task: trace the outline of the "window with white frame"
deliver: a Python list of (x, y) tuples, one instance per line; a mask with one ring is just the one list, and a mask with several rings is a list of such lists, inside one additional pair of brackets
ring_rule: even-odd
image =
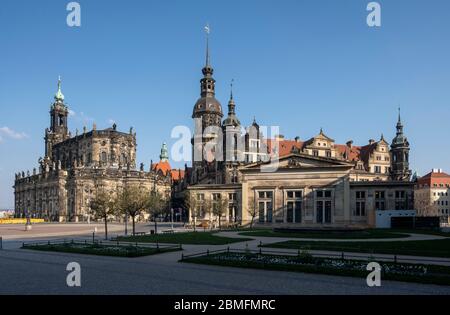
[(287, 190), (286, 193), (286, 222), (289, 223), (301, 223), (302, 219), (302, 198), (303, 192), (300, 190)]
[(259, 222), (262, 223), (271, 223), (273, 219), (273, 191), (258, 191), (257, 194), (258, 200), (258, 204)]

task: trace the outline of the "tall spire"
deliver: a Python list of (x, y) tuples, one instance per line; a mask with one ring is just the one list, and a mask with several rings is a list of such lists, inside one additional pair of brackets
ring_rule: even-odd
[(61, 87), (61, 76), (58, 76), (58, 89), (56, 94), (55, 95), (55, 100), (59, 101), (63, 101), (64, 99), (64, 95), (62, 94)]
[(399, 135), (403, 133), (403, 125), (401, 121), (401, 110), (399, 106), (398, 109), (398, 120), (396, 128), (397, 130), (397, 135)]
[(203, 74), (205, 78), (211, 78), (213, 74), (213, 69), (211, 65), (210, 59), (209, 44), (209, 40), (210, 28), (209, 24), (207, 24), (204, 29), (206, 34), (206, 57), (205, 66), (202, 70)]
[(210, 29), (209, 24), (208, 22), (204, 28), (206, 35), (206, 59), (205, 66), (206, 68), (210, 67), (210, 63), (209, 46), (209, 39)]
[(233, 85), (234, 79), (232, 79), (230, 85), (230, 99), (228, 105), (229, 116), (230, 114), (234, 115), (235, 113), (235, 103), (233, 97)]
[(233, 87), (234, 79), (232, 79), (230, 85), (230, 100), (233, 100)]

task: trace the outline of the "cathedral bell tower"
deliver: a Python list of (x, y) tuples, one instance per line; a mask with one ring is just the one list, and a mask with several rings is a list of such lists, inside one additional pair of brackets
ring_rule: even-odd
[(194, 105), (192, 117), (194, 120), (194, 135), (192, 139), (193, 151), (193, 169), (191, 183), (198, 183), (203, 179), (208, 183), (215, 183), (217, 180), (217, 174), (218, 162), (214, 157), (216, 152), (212, 152), (206, 157), (204, 148), (208, 142), (219, 141), (221, 127), (223, 114), (221, 104), (215, 97), (215, 81), (213, 77), (213, 69), (210, 62), (209, 45), (209, 26), (205, 26), (206, 36), (206, 60), (204, 68), (202, 69), (203, 77), (200, 81), (201, 92), (200, 97)]
[(54, 97), (54, 102), (51, 106), (50, 111), (50, 128), (47, 128), (45, 134), (45, 156), (51, 158), (52, 158), (52, 150), (54, 145), (65, 140), (69, 137), (68, 132), (68, 121), (67, 121), (69, 110), (68, 112), (68, 107), (64, 103), (64, 96), (61, 90), (61, 79), (59, 76), (58, 81), (58, 89)]
[(397, 130), (396, 135), (392, 142), (391, 147), (391, 176), (392, 180), (403, 181), (409, 181), (411, 176), (411, 171), (409, 168), (409, 154), (410, 148), (409, 143), (403, 132), (403, 125), (401, 121), (400, 110), (399, 108), (398, 122), (396, 128)]

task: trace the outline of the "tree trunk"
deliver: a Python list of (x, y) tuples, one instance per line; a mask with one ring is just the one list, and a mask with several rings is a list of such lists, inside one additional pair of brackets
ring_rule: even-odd
[(196, 217), (194, 214), (194, 232), (196, 232)]
[(104, 217), (105, 231), (105, 240), (108, 240), (108, 235), (107, 220), (107, 216)]
[(251, 221), (250, 225), (250, 229), (252, 229), (254, 219), (253, 215)]
[(157, 222), (155, 217), (154, 219), (155, 232), (155, 236), (157, 233)]
[(135, 215), (132, 215), (132, 228), (133, 236), (135, 236)]
[(221, 215), (219, 215), (219, 230), (221, 230)]

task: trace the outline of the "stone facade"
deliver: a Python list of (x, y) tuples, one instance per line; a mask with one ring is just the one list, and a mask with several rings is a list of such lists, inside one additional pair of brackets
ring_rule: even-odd
[(431, 172), (422, 177), (418, 178), (415, 187), (415, 210), (416, 208), (419, 216), (427, 216), (440, 217), (442, 223), (450, 224), (450, 175), (444, 172), (440, 169), (433, 169)]
[[(193, 152), (200, 153), (200, 160), (194, 158), (192, 168), (186, 168), (184, 184), (178, 186), (194, 194), (197, 200), (206, 200), (213, 203), (231, 196), (236, 199), (221, 220), (233, 224), (237, 221), (244, 225), (256, 220), (256, 224), (269, 225), (316, 227), (332, 226), (339, 227), (360, 227), (375, 226), (375, 210), (398, 210), (413, 209), (413, 184), (410, 180), (411, 174), (409, 167), (409, 143), (403, 132), (403, 126), (399, 113), (395, 136), (391, 143), (387, 142), (382, 134), (379, 142), (371, 139), (367, 145), (355, 146), (351, 140), (344, 144), (337, 144), (321, 130), (319, 134), (303, 142), (298, 136), (295, 140), (286, 140), (280, 134), (272, 139), (264, 138), (256, 121), (246, 129), (242, 127), (236, 113), (236, 105), (232, 92), (228, 104), (228, 116), (221, 122), (223, 116), (221, 104), (215, 97), (216, 82), (212, 77), (213, 72), (208, 51), (206, 64), (203, 70), (204, 77), (201, 81), (201, 98), (195, 103), (193, 116), (196, 126), (198, 121), (209, 127), (213, 126), (220, 132), (206, 137), (204, 132), (192, 138)], [(207, 141), (223, 143), (220, 154), (213, 157), (203, 154)], [(217, 222), (219, 218), (212, 216), (211, 211), (198, 210), (193, 213), (200, 213), (200, 221)], [(262, 168), (275, 164), (279, 165), (269, 172)], [(250, 215), (252, 208), (256, 209), (255, 218)], [(243, 140), (243, 145), (239, 146), (237, 140)]]
[(50, 111), (51, 124), (45, 133), (45, 157), (39, 159), (39, 168), (33, 170), (32, 174), (23, 172), (16, 174), (14, 187), (15, 191), (15, 216), (22, 217), (44, 218), (49, 221), (86, 221), (90, 219), (90, 201), (94, 198), (99, 189), (108, 191), (111, 195), (115, 195), (127, 185), (136, 185), (170, 195), (172, 179), (170, 173), (162, 173), (152, 168), (146, 172), (143, 163), (136, 169), (136, 136), (131, 127), (129, 133), (119, 132), (115, 124), (110, 128), (98, 131), (94, 123), (93, 129), (88, 132), (85, 127), (83, 132), (72, 137), (68, 129), (68, 109), (64, 102), (64, 97), (61, 92), (60, 82), (58, 82), (58, 91)]

